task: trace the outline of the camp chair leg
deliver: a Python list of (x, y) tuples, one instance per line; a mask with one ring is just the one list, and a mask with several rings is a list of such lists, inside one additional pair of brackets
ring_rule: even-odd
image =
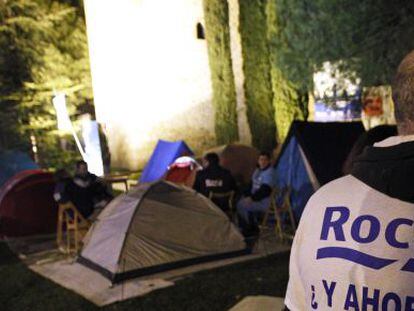
[(78, 229), (78, 223), (79, 222), (75, 221), (74, 226), (74, 231), (75, 247), (75, 253), (78, 253), (79, 246)]
[(128, 183), (126, 179), (124, 182), (125, 190), (127, 193), (129, 190)]
[(294, 234), (296, 231), (296, 225), (295, 220), (292, 209), (289, 206), (289, 212), (290, 220), (293, 232)]
[[(83, 217), (72, 203), (68, 202), (69, 203), (61, 204), (59, 205), (58, 230), (57, 238), (59, 249), (64, 253), (69, 254), (73, 252), (78, 253), (80, 250), (82, 243), (83, 236), (88, 230), (91, 224), (90, 222)], [(64, 244), (63, 239), (64, 224), (66, 227), (66, 245)]]
[(63, 226), (63, 212), (60, 206), (59, 207), (58, 215), (57, 230), (57, 236), (56, 241), (58, 249), (59, 248), (62, 246), (62, 242)]
[(66, 248), (65, 252), (70, 253), (71, 238), (69, 237), (71, 237), (70, 230), (71, 230), (69, 225), (67, 221), (66, 238)]
[(261, 226), (262, 224), (262, 228), (263, 227), (267, 226), (268, 221), (269, 209), (271, 208), (268, 208), (265, 212), (263, 218)]
[(284, 239), (284, 237), (282, 225), (282, 219), (279, 211), (276, 211), (275, 214), (275, 220), (276, 224), (275, 229), (276, 227), (277, 234), (282, 242)]
[(233, 204), (233, 196), (230, 196), (229, 201), (229, 217), (231, 222), (236, 223), (237, 216), (236, 218), (235, 216), (235, 210)]

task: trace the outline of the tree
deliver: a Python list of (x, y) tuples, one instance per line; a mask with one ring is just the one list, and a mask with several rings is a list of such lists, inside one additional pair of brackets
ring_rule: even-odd
[(275, 0), (240, 0), (240, 31), (242, 40), (243, 66), (245, 81), (244, 87), (246, 99), (247, 115), (252, 135), (253, 145), (261, 149), (271, 150), (275, 147), (276, 141), (282, 142), (286, 136), (292, 121), (296, 119), (307, 119), (307, 91), (301, 92), (295, 84), (288, 80), (279, 67), (277, 60), (279, 48), (272, 45), (273, 39), (279, 36), (279, 26), (276, 17)]
[(240, 0), (240, 32), (242, 45), (244, 80), (244, 88), (246, 101), (247, 117), (252, 136), (252, 144), (256, 147), (262, 150), (272, 150), (276, 144), (276, 135), (275, 112), (273, 105), (273, 99), (271, 69), (269, 49), (267, 34), (266, 4), (267, 0)]
[(276, 0), (268, 0), (266, 10), (268, 30), (267, 35), (267, 39), (269, 43), (271, 71), (273, 95), (273, 104), (275, 111), (275, 118), (278, 134), (279, 142), (283, 142), (287, 135), (292, 121), (297, 120), (307, 120), (308, 116), (308, 90), (300, 84), (291, 79), (284, 71), (280, 59), (283, 55), (283, 51), (288, 50), (286, 44), (280, 40), (282, 31), (284, 26), (278, 18), (279, 9)]
[(238, 140), (238, 132), (236, 94), (232, 65), (230, 44), (229, 21), (228, 5), (226, 0), (204, 0), (203, 4), (206, 29), (206, 38), (208, 47), (209, 61), (211, 73), (211, 78), (213, 90), (213, 97), (212, 99), (215, 112), (215, 128), (216, 140), (218, 144), (227, 144)]
[[(62, 153), (59, 142), (59, 134), (56, 127), (56, 117), (52, 102), (52, 98), (55, 92), (63, 92), (68, 96), (70, 114), (76, 113), (76, 108), (92, 98), (85, 24), (80, 6), (74, 6), (57, 1), (39, 0), (30, 0), (24, 1), (11, 0), (0, 3), (0, 116), (11, 113), (15, 120), (0, 128), (3, 138), (15, 135), (24, 145), (28, 145), (30, 135), (34, 135), (37, 139), (40, 160), (44, 166), (64, 165), (78, 155), (74, 152)], [(9, 140), (3, 139), (4, 147), (13, 148), (17, 144), (11, 144)]]
[(390, 83), (396, 68), (402, 57), (414, 48), (414, 25), (412, 21), (414, 17), (414, 2), (401, 0), (392, 1), (382, 0), (276, 0), (276, 13), (281, 35), (273, 38), (272, 45), (280, 50), (276, 59), (283, 73), (292, 81), (310, 90), (312, 89), (312, 74), (320, 68), (324, 62), (328, 61), (337, 65), (340, 70), (352, 78), (359, 77), (363, 86), (381, 85)]

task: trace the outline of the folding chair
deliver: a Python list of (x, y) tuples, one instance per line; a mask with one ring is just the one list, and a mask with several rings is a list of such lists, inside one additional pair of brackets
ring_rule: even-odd
[[(57, 233), (57, 245), (60, 250), (65, 253), (78, 253), (80, 250), (81, 242), (83, 238), (91, 226), (91, 222), (83, 217), (73, 204), (70, 202), (62, 204), (59, 204), (58, 216)], [(63, 240), (63, 234), (65, 228), (66, 230), (66, 246)]]
[(209, 198), (210, 200), (217, 199), (228, 199), (228, 203), (229, 209), (228, 213), (227, 213), (231, 221), (234, 221), (235, 216), (234, 201), (235, 191), (231, 191), (222, 193), (214, 192), (210, 191), (209, 194)]
[[(294, 215), (291, 207), (290, 200), (291, 188), (288, 186), (281, 191), (276, 188), (273, 189), (271, 194), (269, 206), (264, 215), (263, 220), (260, 226), (260, 230), (262, 231), (267, 228), (269, 228), (269, 217), (272, 217), (274, 221), (274, 229), (277, 236), (279, 236), (280, 240), (283, 241), (287, 238), (292, 240), (296, 229), (296, 225)], [(289, 217), (290, 224), (292, 231), (291, 235), (284, 229), (283, 218), (283, 213), (288, 213)], [(282, 200), (279, 205), (277, 200), (280, 195), (282, 196)]]

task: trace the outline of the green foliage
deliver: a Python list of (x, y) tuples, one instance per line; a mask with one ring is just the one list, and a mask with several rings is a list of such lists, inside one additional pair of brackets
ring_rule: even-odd
[(280, 35), (280, 27), (276, 12), (276, 0), (240, 0), (240, 32), (242, 40), (243, 66), (245, 81), (245, 88), (247, 115), (254, 145), (261, 149), (272, 149), (275, 145), (277, 138), (281, 143), (286, 136), (292, 121), (296, 119), (306, 119), (308, 114), (307, 106), (308, 102), (307, 91), (299, 89), (298, 85), (289, 81), (284, 73), (280, 70), (279, 55), (281, 46), (275, 46), (274, 40)]
[(272, 44), (279, 52), (276, 58), (284, 74), (291, 80), (309, 89), (312, 88), (311, 76), (314, 71), (318, 70), (326, 60), (337, 64), (341, 71), (353, 77), (360, 77), (363, 85), (372, 85), (389, 84), (397, 66), (403, 56), (414, 48), (414, 25), (412, 21), (414, 17), (414, 2), (402, 0), (391, 1), (387, 0), (317, 0), (276, 0), (276, 13), (280, 30), (280, 35), (273, 38)]
[(271, 71), (269, 50), (267, 36), (267, 27), (265, 10), (267, 0), (240, 0), (240, 32), (242, 45), (243, 61), (243, 68), (245, 79), (244, 86), (248, 120), (252, 136), (252, 142), (255, 147), (264, 150), (271, 150), (275, 147), (276, 139), (275, 110), (273, 106), (273, 102)]
[(266, 9), (268, 28), (268, 41), (271, 46), (270, 51), (271, 69), (272, 85), (274, 97), (273, 98), (273, 103), (275, 111), (275, 121), (277, 126), (279, 141), (283, 141), (287, 135), (292, 121), (295, 120), (306, 120), (308, 116), (308, 97), (306, 89), (301, 89), (298, 84), (292, 82), (289, 79), (280, 68), (281, 66), (279, 58), (283, 50), (288, 50), (287, 46), (279, 45), (275, 46), (273, 42), (279, 42), (280, 33), (284, 26), (280, 24), (280, 22), (277, 16), (277, 0), (268, 0)]
[[(57, 129), (55, 110), (52, 104), (52, 98), (55, 92), (62, 92), (67, 95), (69, 111), (72, 115), (76, 113), (78, 107), (92, 97), (85, 26), (83, 14), (79, 8), (56, 1), (40, 0), (29, 0), (25, 1), (9, 0), (0, 4), (0, 116), (6, 114), (11, 111), (15, 117), (9, 124), (0, 126), (1, 137), (9, 137), (14, 134), (21, 141), (28, 144), (30, 135), (36, 136), (41, 164), (46, 167), (64, 165), (78, 156), (75, 150), (62, 154)], [(15, 147), (3, 138), (3, 148)]]
[(205, 31), (207, 41), (213, 91), (213, 103), (215, 111), (215, 131), (217, 143), (222, 144), (233, 142), (238, 140), (238, 131), (236, 101), (236, 95), (234, 77), (232, 67), (230, 43), (229, 22), (228, 6), (227, 1), (219, 0), (204, 0), (203, 3), (206, 32)]

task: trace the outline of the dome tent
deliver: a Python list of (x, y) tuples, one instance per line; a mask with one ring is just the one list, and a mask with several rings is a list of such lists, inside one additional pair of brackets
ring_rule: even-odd
[(207, 261), (241, 255), (248, 252), (242, 236), (223, 212), (208, 199), (189, 188), (163, 181), (152, 183), (145, 183), (118, 197), (110, 203), (100, 215), (90, 230), (85, 240), (85, 244), (78, 261), (88, 267), (97, 271), (115, 283), (131, 278)]
[(26, 170), (16, 174), (5, 183), (0, 189), (0, 237), (14, 237), (45, 234), (56, 232), (57, 214), (57, 205), (53, 198), (53, 194), (55, 183), (52, 173), (46, 172), (39, 170)]
[(275, 174), (277, 187), (281, 189), (287, 187), (291, 188), (290, 199), (293, 211), (297, 219), (300, 219), (302, 213), (309, 199), (320, 187), (329, 182), (343, 176), (342, 169), (344, 163), (351, 149), (356, 141), (365, 131), (361, 122), (316, 122), (294, 121), (291, 126), (275, 165)]
[(39, 166), (25, 153), (19, 151), (11, 150), (0, 151), (0, 187), (4, 184), (11, 178), (18, 173), (22, 171), (29, 170), (34, 170), (39, 169)]
[(178, 158), (182, 156), (189, 155), (193, 155), (193, 153), (184, 141), (178, 141), (174, 142), (159, 140), (152, 154), (150, 159), (146, 165), (143, 171), (139, 181), (140, 183), (147, 182), (152, 182), (161, 179), (167, 172), (170, 165)]

